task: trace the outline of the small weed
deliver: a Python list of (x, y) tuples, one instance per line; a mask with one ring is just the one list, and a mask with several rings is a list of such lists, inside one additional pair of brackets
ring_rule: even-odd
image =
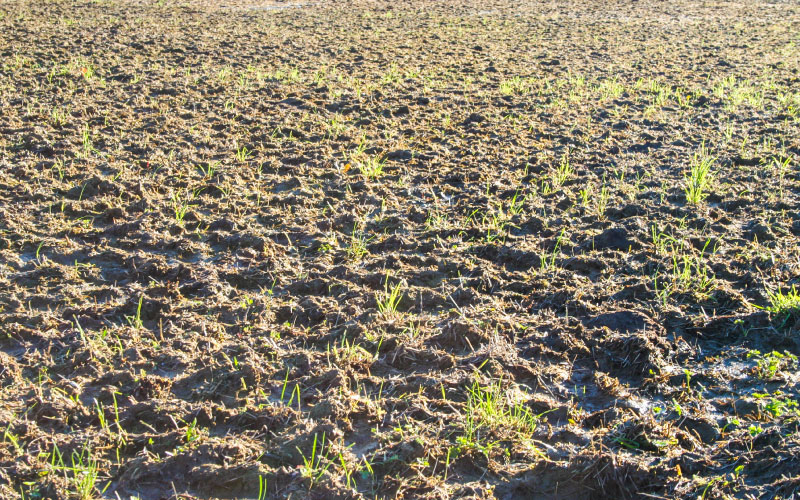
[(4, 431), (3, 438), (3, 442), (9, 442), (12, 446), (16, 453), (16, 455), (22, 455), (24, 451), (22, 447), (19, 443), (19, 438), (14, 433), (10, 431), (11, 423), (9, 423)]
[(257, 500), (264, 500), (266, 499), (267, 491), (267, 479), (265, 478), (261, 475), (259, 475), (259, 492), (257, 498)]
[(133, 328), (138, 330), (143, 328), (143, 322), (141, 318), (141, 311), (143, 299), (143, 296), (140, 296), (135, 316), (127, 316), (125, 317), (129, 325)]
[(747, 355), (748, 359), (754, 358), (756, 362), (755, 372), (759, 378), (767, 380), (774, 379), (781, 371), (793, 368), (797, 366), (798, 362), (797, 356), (787, 352), (781, 353), (774, 351), (763, 354), (757, 350), (752, 350)]
[(80, 452), (76, 450), (72, 452), (71, 459), (71, 465), (65, 465), (63, 456), (56, 446), (50, 456), (50, 465), (53, 470), (63, 472), (65, 478), (72, 488), (72, 493), (80, 500), (89, 500), (103, 495), (111, 483), (107, 483), (103, 489), (98, 491), (97, 484), (99, 477), (99, 473), (97, 460), (92, 456), (92, 452), (88, 445), (82, 448)]
[(684, 190), (686, 195), (687, 201), (692, 204), (698, 204), (704, 200), (708, 195), (708, 190), (713, 179), (711, 168), (716, 160), (714, 157), (710, 156), (708, 151), (703, 145), (700, 152), (695, 154), (691, 165), (689, 174), (685, 176), (684, 181), (686, 185)]
[[(325, 446), (325, 433), (322, 434), (322, 438), (318, 448), (318, 439), (315, 432), (311, 452), (308, 458), (298, 447), (297, 450), (301, 455), (303, 462), (301, 475), (305, 478), (309, 479), (312, 485), (322, 477), (331, 465), (332, 463), (328, 458), (328, 452), (323, 453)], [(328, 463), (323, 465), (323, 460)]]
[(385, 85), (395, 84), (399, 82), (402, 75), (396, 63), (392, 63), (389, 68), (387, 72), (382, 78), (382, 83)]
[(519, 191), (516, 191), (514, 195), (510, 201), (508, 205), (507, 212), (512, 215), (519, 215), (523, 213), (526, 200), (527, 200), (526, 194), (521, 197)]
[(340, 452), (338, 456), (341, 467), (344, 472), (345, 480), (345, 484), (347, 488), (354, 489), (356, 486), (356, 481), (352, 476), (355, 471), (351, 469), (348, 465), (343, 453)]
[(243, 145), (241, 148), (238, 148), (235, 154), (235, 158), (238, 162), (243, 163), (247, 162), (252, 156), (253, 152)]
[[(664, 278), (659, 281), (659, 275), (657, 271), (654, 277), (654, 286), (656, 294), (665, 306), (669, 297), (676, 293), (688, 294), (698, 301), (707, 300), (716, 288), (717, 284), (713, 273), (703, 257), (710, 242), (708, 240), (699, 256), (682, 250), (682, 245), (677, 250), (673, 245), (672, 266), (670, 270), (662, 274)], [(666, 236), (662, 235), (656, 235), (656, 244), (661, 244), (660, 239)], [(674, 244), (674, 240), (668, 240)]]
[(713, 275), (701, 257), (695, 256), (682, 255), (673, 257), (673, 268), (672, 275), (682, 291), (691, 292), (700, 297), (704, 297), (715, 288)]
[(172, 201), (173, 209), (175, 220), (179, 223), (183, 223), (185, 217), (188, 212), (191, 205), (190, 200), (185, 197), (182, 197), (180, 194), (176, 193), (172, 197)]
[(88, 124), (83, 127), (81, 132), (83, 151), (84, 157), (88, 158), (91, 153), (95, 150), (92, 143), (91, 135), (91, 131)]
[(219, 165), (218, 161), (213, 162), (208, 162), (205, 166), (201, 165), (197, 165), (197, 169), (201, 172), (204, 178), (209, 179), (213, 178)]
[(595, 198), (595, 205), (596, 211), (599, 217), (603, 217), (607, 209), (610, 197), (610, 193), (608, 187), (604, 184), (601, 188), (599, 195)]
[[(91, 455), (91, 451), (88, 447), (84, 447), (80, 453), (74, 451), (71, 456), (72, 468), (72, 484), (74, 485), (76, 493), (81, 500), (86, 499), (94, 498), (97, 490), (96, 485), (99, 475), (97, 462)], [(100, 493), (102, 495), (110, 484), (109, 482)]]
[(792, 318), (797, 318), (800, 314), (800, 294), (797, 290), (794, 284), (791, 289), (785, 292), (781, 290), (774, 292), (767, 291), (767, 296), (770, 305), (763, 308), (777, 317), (783, 326)]
[(184, 430), (184, 438), (186, 443), (190, 443), (200, 438), (201, 434), (200, 430), (197, 427), (197, 419), (195, 418), (192, 422), (187, 424)]
[(63, 181), (64, 180), (65, 170), (65, 162), (63, 158), (57, 158), (54, 162), (54, 164), (52, 168), (56, 170), (58, 174), (59, 178), (59, 180)]
[(90, 80), (96, 75), (94, 67), (90, 64), (88, 64), (80, 68), (81, 75), (83, 76), (86, 81)]
[(676, 250), (676, 246), (682, 248), (682, 242), (680, 242), (671, 236), (664, 233), (658, 230), (657, 226), (654, 223), (651, 227), (651, 234), (652, 242), (656, 250), (656, 253), (660, 255), (667, 255)]
[(775, 418), (779, 418), (786, 414), (792, 414), (797, 417), (800, 417), (800, 408), (796, 399), (792, 399), (779, 391), (777, 391), (772, 394), (764, 393), (754, 393), (753, 395), (758, 401), (761, 408)]
[(529, 88), (529, 83), (525, 80), (518, 76), (514, 76), (514, 77), (504, 80), (500, 83), (499, 89), (501, 94), (505, 95), (520, 94), (524, 94), (528, 92)]
[(540, 255), (540, 267), (542, 271), (546, 271), (555, 267), (555, 261), (562, 243), (565, 233), (565, 229), (562, 229), (558, 237), (555, 245), (550, 255), (544, 254)]
[(386, 279), (384, 292), (380, 295), (376, 294), (376, 298), (377, 304), (380, 314), (386, 317), (392, 317), (397, 315), (399, 303), (403, 297), (401, 290), (402, 284), (403, 283), (399, 282), (391, 288), (389, 286), (388, 274)]
[(371, 238), (367, 238), (363, 231), (358, 231), (355, 226), (350, 237), (350, 243), (347, 249), (347, 254), (350, 259), (356, 261), (360, 260), (368, 253), (367, 244)]
[(420, 329), (418, 325), (411, 321), (408, 325), (403, 328), (402, 333), (412, 340), (416, 338), (420, 333)]
[(374, 356), (368, 352), (365, 348), (360, 345), (355, 341), (350, 341), (345, 337), (343, 337), (338, 348), (335, 348), (331, 351), (335, 361), (339, 364), (344, 362), (349, 363), (356, 364), (364, 362), (369, 362), (374, 360)]
[(778, 160), (777, 158), (773, 158), (772, 168), (776, 170), (778, 175), (780, 196), (782, 200), (784, 196), (784, 179), (787, 172), (791, 169), (789, 168), (790, 158), (786, 158), (782, 161)]
[(506, 221), (502, 220), (502, 217), (497, 214), (484, 214), (482, 220), (482, 225), (486, 227), (486, 242), (491, 243), (497, 240), (504, 238), (505, 232)]
[(569, 159), (569, 150), (563, 155), (559, 164), (552, 176), (552, 184), (554, 188), (561, 187), (567, 179), (571, 177), (574, 172), (574, 169), (571, 165)]
[(538, 423), (538, 417), (520, 402), (512, 399), (500, 380), (492, 382), (486, 386), (482, 386), (476, 379), (471, 387), (467, 387), (466, 413), (464, 423), (464, 434), (457, 439), (458, 444), (463, 448), (472, 449), (488, 454), (497, 443), (486, 440), (486, 433), (490, 431), (501, 432), (510, 432), (515, 435), (515, 439), (526, 441), (530, 439)]
[(53, 107), (50, 113), (51, 122), (57, 127), (61, 127), (66, 124), (68, 116), (68, 111), (61, 107)]
[(425, 224), (427, 229), (432, 230), (440, 229), (446, 227), (448, 219), (447, 213), (443, 213), (437, 210), (430, 212), (426, 220)]
[(232, 73), (232, 68), (229, 66), (225, 66), (220, 69), (217, 74), (217, 78), (220, 83), (225, 83)]
[(579, 193), (582, 207), (588, 207), (589, 203), (592, 193), (593, 189), (591, 185), (587, 185), (587, 187), (580, 190)]
[(359, 163), (359, 170), (366, 179), (371, 180), (377, 179), (383, 175), (386, 159), (380, 155), (375, 157), (369, 157), (365, 160)]
[(335, 115), (330, 121), (325, 124), (326, 128), (326, 137), (330, 139), (335, 138), (339, 136), (344, 133), (346, 129), (345, 120), (341, 115)]

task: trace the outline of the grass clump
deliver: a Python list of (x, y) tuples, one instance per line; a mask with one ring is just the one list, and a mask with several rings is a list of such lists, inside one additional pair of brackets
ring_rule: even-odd
[(467, 388), (467, 399), (465, 407), (464, 434), (457, 439), (458, 444), (461, 449), (472, 449), (488, 454), (497, 442), (486, 438), (490, 434), (499, 433), (512, 435), (517, 439), (525, 442), (529, 441), (538, 424), (538, 417), (531, 412), (523, 403), (514, 400), (503, 386), (502, 380), (491, 381), (488, 385), (482, 385), (476, 379), (471, 386)]
[(355, 226), (351, 234), (349, 244), (346, 250), (348, 258), (354, 261), (358, 261), (360, 260), (369, 253), (367, 245), (371, 238), (367, 238), (363, 231), (357, 230), (357, 226)]
[(389, 285), (388, 275), (385, 284), (385, 289), (382, 295), (375, 294), (378, 308), (381, 315), (385, 317), (392, 317), (398, 314), (398, 307), (403, 295), (401, 289), (402, 283), (398, 282), (395, 286), (391, 287)]
[(574, 173), (574, 169), (569, 160), (569, 150), (562, 157), (560, 163), (553, 173), (552, 178), (553, 187), (561, 187)]
[(360, 163), (359, 166), (360, 171), (365, 178), (369, 180), (373, 180), (381, 177), (384, 173), (384, 169), (386, 162), (385, 156), (377, 156), (375, 157), (369, 157)]
[(687, 202), (694, 204), (699, 204), (709, 195), (708, 191), (713, 180), (712, 167), (717, 158), (711, 156), (706, 148), (702, 146), (700, 152), (694, 155), (689, 174), (685, 176), (684, 180), (686, 185), (684, 190), (686, 195)]

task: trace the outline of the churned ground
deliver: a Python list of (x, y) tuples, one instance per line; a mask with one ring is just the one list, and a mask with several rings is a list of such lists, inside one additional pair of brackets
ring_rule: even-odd
[(788, 498), (800, 491), (799, 385), (800, 283), (800, 6), (793, 1), (603, 1), (523, 2), (495, 0), (312, 2), (1, 1), (0, 16), (0, 495), (4, 498), (355, 498)]

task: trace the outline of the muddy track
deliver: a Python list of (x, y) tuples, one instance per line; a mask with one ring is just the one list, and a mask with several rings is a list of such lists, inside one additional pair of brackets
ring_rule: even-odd
[(103, 0), (74, 3), (6, 1), (0, 2), (0, 442), (0, 495), (4, 498), (565, 498), (790, 498), (800, 491), (799, 417), (800, 247), (800, 6), (791, 2), (471, 2), (169, 2)]

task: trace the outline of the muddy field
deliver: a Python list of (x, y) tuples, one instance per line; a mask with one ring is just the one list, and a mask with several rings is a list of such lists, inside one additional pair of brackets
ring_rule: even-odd
[(0, 498), (482, 499), (793, 498), (800, 494), (800, 291), (800, 4), (788, 1), (631, 2), (379, 1), (340, 2), (0, 1)]

